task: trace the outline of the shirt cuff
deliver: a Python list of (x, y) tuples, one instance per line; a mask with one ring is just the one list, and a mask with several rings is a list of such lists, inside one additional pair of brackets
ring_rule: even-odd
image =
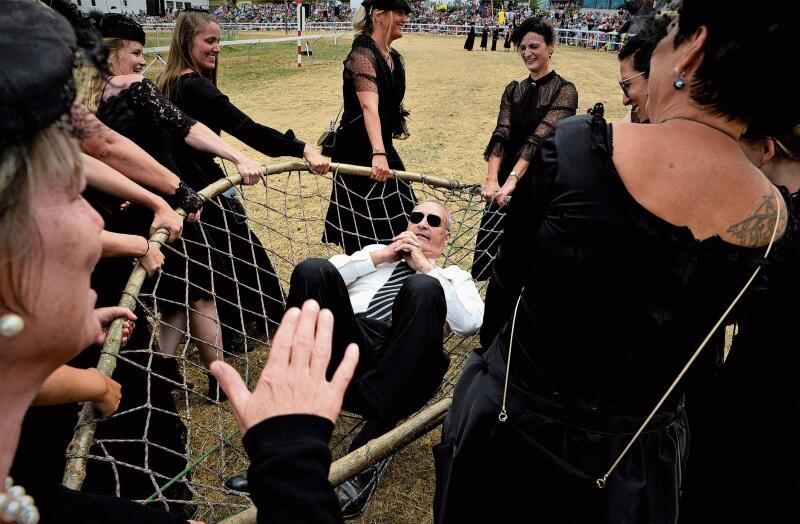
[(365, 275), (375, 272), (377, 269), (372, 259), (371, 255), (373, 251), (368, 252), (366, 251), (362, 251), (359, 253), (354, 254), (351, 258), (352, 267), (359, 278)]

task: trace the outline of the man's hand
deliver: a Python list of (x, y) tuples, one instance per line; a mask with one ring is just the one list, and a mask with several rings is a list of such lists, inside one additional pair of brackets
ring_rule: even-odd
[(320, 311), (319, 305), (313, 300), (304, 302), (302, 311), (294, 307), (287, 311), (274, 337), (269, 357), (254, 391), (250, 392), (238, 372), (228, 364), (218, 360), (212, 363), (210, 369), (229, 399), (240, 431), (243, 435), (253, 426), (272, 417), (294, 414), (310, 414), (320, 416), (335, 422), (341, 409), (344, 393), (353, 375), (358, 359), (358, 348), (354, 343), (348, 346), (342, 361), (330, 382), (326, 381), (326, 372), (331, 354), (332, 337), (334, 318), (328, 309)]
[(159, 199), (161, 203), (158, 208), (154, 209), (154, 218), (150, 230), (151, 237), (158, 229), (163, 228), (169, 231), (169, 237), (168, 242), (172, 242), (181, 236), (183, 228), (183, 218), (166, 203), (163, 199)]
[(372, 259), (373, 263), (376, 267), (383, 263), (391, 263), (398, 262), (409, 249), (409, 245), (421, 246), (415, 234), (410, 231), (404, 231), (393, 238), (393, 242), (389, 245), (379, 250), (374, 251), (370, 255)]
[(120, 317), (124, 318), (122, 333), (122, 346), (126, 345), (135, 328), (136, 315), (129, 309), (125, 307), (113, 306), (115, 307), (105, 307), (94, 309), (101, 326), (101, 332), (95, 343), (102, 345), (105, 341), (109, 327), (113, 320)]
[(397, 247), (403, 259), (408, 265), (411, 268), (418, 272), (427, 273), (434, 269), (435, 267), (422, 252), (418, 244), (414, 244), (409, 242), (406, 242)]

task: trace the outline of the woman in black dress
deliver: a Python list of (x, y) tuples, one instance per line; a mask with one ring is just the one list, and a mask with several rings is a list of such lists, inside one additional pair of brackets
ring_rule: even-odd
[[(87, 97), (88, 107), (97, 107), (97, 115), (107, 125), (134, 141), (163, 165), (181, 176), (173, 153), (184, 143), (194, 148), (232, 161), (248, 183), (257, 183), (264, 168), (225, 143), (205, 125), (186, 115), (167, 100), (152, 82), (138, 74), (145, 64), (142, 54), (145, 33), (136, 22), (124, 16), (111, 14), (95, 20), (95, 24), (100, 30), (109, 49), (109, 67), (113, 76), (96, 83)], [(164, 353), (173, 355), (188, 322), (202, 359), (206, 365), (221, 356), (221, 345), (215, 301), (210, 292), (212, 288), (211, 273), (208, 269), (211, 259), (215, 257), (215, 250), (202, 248), (208, 241), (198, 227), (188, 224), (184, 236), (188, 265), (181, 257), (167, 256), (158, 296), (162, 301), (165, 323), (175, 329), (162, 329), (159, 338), (159, 348)], [(130, 209), (126, 218), (136, 228), (139, 221)], [(186, 300), (188, 295), (188, 315)]]
[[(772, 264), (765, 268), (767, 253), (773, 261), (788, 245), (794, 218), (787, 216), (787, 199), (742, 153), (736, 140), (746, 128), (761, 128), (771, 136), (779, 136), (800, 120), (800, 96), (791, 70), (756, 88), (742, 82), (738, 64), (756, 62), (769, 71), (781, 70), (781, 52), (796, 39), (794, 24), (800, 10), (760, 12), (748, 18), (748, 31), (742, 32), (735, 22), (746, 1), (684, 0), (679, 18), (652, 54), (647, 107), (652, 124), (606, 123), (600, 111), (563, 120), (539, 148), (530, 174), (522, 179), (511, 203), (502, 245), (487, 292), (481, 340), (485, 353), (471, 355), (457, 384), (436, 455), (435, 523), (496, 521), (567, 522), (674, 524), (678, 518), (687, 456), (692, 412), (682, 407), (687, 378), (708, 380), (695, 365), (691, 377), (680, 375), (706, 339), (717, 345), (725, 334), (715, 327), (737, 320), (745, 311), (741, 301), (726, 320), (723, 315), (740, 295), (750, 302), (772, 281)], [(739, 425), (753, 424), (751, 410), (739, 409)], [(757, 268), (768, 273), (747, 290)], [(782, 111), (764, 112), (765, 97)]]
[(405, 0), (366, 0), (357, 12), (353, 22), (357, 33), (350, 52), (344, 62), (343, 83), (344, 109), (332, 157), (332, 161), (372, 167), (371, 178), (335, 174), (331, 196), (331, 202), (327, 211), (323, 242), (340, 244), (348, 255), (370, 244), (387, 243), (407, 227), (407, 216), (416, 204), (416, 198), (409, 183), (389, 177), (390, 170), (405, 170), (404, 165), (393, 145), (393, 139), (404, 139), (409, 136), (405, 120), (408, 113), (402, 106), (405, 89), (405, 72), (401, 55), (391, 47), (391, 42), (402, 37), (402, 30), (411, 8)]
[(483, 26), (481, 34), (480, 48), (484, 51), (488, 50), (487, 49), (488, 33), (488, 28), (485, 26)]
[(550, 61), (554, 46), (552, 27), (540, 18), (528, 18), (519, 28), (513, 37), (529, 75), (521, 81), (513, 81), (506, 87), (502, 96), (497, 124), (484, 153), (488, 168), (483, 194), (487, 203), (477, 238), (472, 270), (473, 279), (484, 280), (489, 278), (491, 264), (495, 257), (504, 225), (505, 211), (503, 207), (525, 173), (541, 142), (552, 133), (555, 123), (562, 119), (575, 115), (578, 102), (578, 94), (573, 84), (565, 80), (554, 71)]
[(504, 43), (503, 46), (505, 50), (505, 51), (509, 51), (511, 44), (512, 29), (511, 27), (507, 27), (505, 31)]
[(492, 32), (492, 44), (491, 49), (492, 51), (496, 51), (497, 46), (497, 42), (499, 38), (499, 31), (500, 31), (498, 27), (495, 27)]
[[(215, 299), (213, 295), (211, 270), (216, 256), (212, 241), (194, 224), (186, 224), (178, 249), (186, 258), (168, 253), (156, 290), (156, 303), (162, 315), (158, 339), (158, 353), (129, 350), (119, 362), (114, 376), (123, 386), (124, 393), (119, 416), (97, 427), (97, 439), (113, 440), (104, 447), (117, 461), (143, 467), (169, 478), (181, 472), (186, 466), (185, 427), (179, 415), (166, 378), (180, 384), (184, 379), (177, 374), (175, 360), (161, 355), (174, 355), (187, 328), (205, 366), (222, 357), (222, 345)], [(141, 26), (124, 15), (97, 15), (94, 20), (109, 51), (110, 78), (97, 78), (87, 91), (85, 101), (97, 108), (97, 117), (111, 128), (135, 142), (160, 163), (181, 176), (173, 153), (182, 142), (233, 161), (248, 183), (256, 183), (264, 168), (226, 144), (207, 127), (184, 114), (165, 98), (153, 83), (138, 74), (145, 64), (142, 54), (145, 36)], [(109, 464), (101, 461), (90, 461), (85, 489), (92, 492), (113, 492), (117, 474), (122, 497), (142, 500), (154, 492), (153, 481), (148, 472), (126, 467), (111, 468)], [(136, 206), (132, 206), (116, 220), (127, 233), (149, 228), (148, 217)], [(191, 500), (186, 484), (178, 482), (170, 488), (169, 499)], [(215, 380), (209, 375), (208, 397), (222, 399)], [(96, 357), (87, 351), (79, 358), (85, 365), (95, 365)], [(171, 504), (171, 510), (192, 511), (179, 504)]]
[[(711, 383), (701, 383), (687, 391), (687, 413), (691, 426), (691, 450), (681, 503), (680, 523), (689, 524), (702, 521), (708, 513), (708, 500), (727, 500), (725, 504), (714, 505), (714, 513), (720, 522), (740, 520), (742, 515), (758, 515), (763, 522), (800, 522), (800, 507), (796, 502), (800, 496), (800, 428), (797, 423), (800, 412), (800, 357), (796, 349), (796, 321), (800, 291), (800, 183), (800, 124), (788, 133), (773, 137), (750, 127), (739, 143), (752, 163), (758, 167), (772, 183), (785, 189), (791, 200), (790, 210), (795, 217), (794, 226), (786, 234), (790, 243), (770, 260), (770, 288), (738, 323), (724, 362)], [(759, 479), (757, 483), (740, 483), (741, 478)], [(742, 409), (747, 412), (747, 423), (742, 423)]]
[(464, 49), (471, 51), (473, 50), (476, 33), (475, 32), (474, 22), (472, 25), (471, 23), (467, 38), (464, 45)]
[[(237, 108), (216, 86), (216, 74), (219, 56), (220, 27), (213, 15), (202, 11), (184, 11), (177, 18), (169, 57), (164, 72), (158, 80), (158, 87), (174, 104), (189, 116), (205, 124), (217, 134), (224, 130), (260, 152), (270, 156), (290, 156), (305, 159), (317, 173), (326, 173), (329, 163), (318, 151), (295, 138), (292, 130), (282, 133), (255, 122)], [(214, 286), (224, 339), (239, 338), (246, 333), (252, 335), (267, 332), (267, 318), (276, 326), (284, 312), (285, 297), (276, 273), (260, 240), (246, 223), (246, 213), (234, 190), (216, 198), (204, 207), (203, 222), (210, 226), (205, 231), (226, 256), (217, 257), (214, 269)], [(179, 144), (174, 155), (183, 179), (197, 191), (225, 175), (211, 154), (199, 151), (184, 144)], [(229, 350), (243, 350), (240, 344), (225, 344)]]

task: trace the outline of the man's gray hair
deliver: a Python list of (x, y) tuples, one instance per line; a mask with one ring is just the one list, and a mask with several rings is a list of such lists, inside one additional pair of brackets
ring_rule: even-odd
[(426, 203), (433, 203), (441, 207), (445, 211), (447, 215), (446, 226), (447, 231), (452, 231), (452, 220), (450, 212), (444, 204), (444, 203), (437, 199), (432, 197), (419, 202), (415, 207), (415, 208), (421, 204)]

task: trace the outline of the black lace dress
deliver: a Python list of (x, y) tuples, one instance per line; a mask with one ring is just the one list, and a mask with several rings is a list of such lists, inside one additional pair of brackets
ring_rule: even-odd
[[(437, 485), (434, 513), (438, 523), (473, 521), (513, 521), (520, 513), (540, 522), (675, 523), (688, 448), (688, 434), (680, 384), (600, 490), (594, 480), (602, 477), (711, 328), (763, 259), (767, 247), (751, 249), (730, 244), (715, 236), (700, 242), (688, 228), (667, 223), (640, 205), (628, 192), (612, 162), (612, 129), (602, 118), (584, 116), (566, 119), (540, 147), (530, 173), (522, 179), (510, 207), (503, 243), (489, 284), (481, 341), (486, 351), (470, 357), (455, 389), (453, 404), (443, 426), (442, 443), (435, 450)], [(762, 277), (743, 299), (753, 300), (767, 280)], [(508, 396), (503, 403), (504, 382), (510, 357)], [(501, 405), (507, 409), (508, 420), (498, 421)], [(725, 334), (718, 331), (712, 342), (718, 345)], [(701, 356), (715, 361), (719, 355), (707, 352)], [(731, 319), (735, 320), (744, 310), (736, 309)]]
[[(493, 155), (503, 158), (498, 173), (498, 184), (502, 187), (519, 158), (531, 161), (541, 142), (550, 135), (556, 122), (576, 114), (578, 94), (573, 84), (562, 78), (554, 70), (535, 82), (529, 77), (519, 82), (513, 81), (507, 86), (502, 96), (497, 124), (484, 153), (486, 161)], [(477, 280), (489, 279), (492, 264), (501, 241), (501, 235), (504, 225), (505, 209), (492, 203), (486, 205), (477, 237), (471, 275)], [(528, 166), (529, 173), (533, 166)]]
[[(174, 158), (174, 150), (183, 142), (191, 127), (197, 122), (179, 110), (165, 98), (151, 81), (146, 79), (135, 83), (99, 104), (97, 115), (102, 122), (138, 145), (165, 167), (180, 176), (180, 172)], [(171, 252), (169, 247), (163, 248), (165, 259), (156, 293), (160, 301), (159, 306), (165, 313), (186, 308), (186, 300), (211, 299), (211, 275), (207, 268), (209, 256), (213, 256), (213, 251), (202, 247), (206, 242), (197, 226), (190, 223), (185, 223), (182, 238), (170, 247), (190, 259), (188, 264), (183, 256)], [(133, 205), (127, 211), (118, 213), (119, 232), (148, 236), (153, 213), (141, 206)], [(149, 286), (155, 282), (151, 278)]]
[[(141, 350), (149, 345), (144, 317), (140, 315), (138, 339), (131, 341), (121, 352), (113, 378), (122, 384), (123, 396), (116, 416), (98, 425), (96, 438), (111, 441), (91, 449), (91, 454), (103, 456), (107, 453), (122, 464), (113, 469), (110, 463), (97, 460), (89, 460), (83, 490), (92, 493), (115, 494), (118, 481), (121, 497), (136, 500), (146, 499), (156, 491), (149, 471), (153, 471), (160, 486), (186, 468), (186, 428), (179, 415), (171, 390), (171, 384), (161, 377), (174, 378), (174, 360), (151, 350)], [(195, 121), (180, 111), (165, 98), (151, 81), (146, 79), (135, 83), (99, 104), (97, 117), (108, 126), (133, 141), (163, 165), (180, 176), (172, 152), (178, 143), (182, 143)], [(187, 300), (210, 298), (211, 281), (207, 262), (213, 251), (202, 247), (205, 242), (196, 226), (185, 222), (182, 238), (163, 250), (165, 260), (156, 290), (159, 309), (162, 314), (187, 307)], [(140, 206), (131, 206), (127, 211), (115, 213), (119, 232), (148, 236), (152, 213)], [(166, 499), (190, 500), (192, 496), (184, 481), (173, 484), (164, 495)], [(97, 347), (80, 354), (78, 361), (82, 366), (95, 366), (97, 361)], [(190, 515), (192, 509), (174, 502), (168, 506), (173, 511)], [(143, 292), (147, 293), (157, 281), (155, 276), (144, 283)], [(190, 260), (173, 253), (171, 248), (185, 255)]]
[(486, 51), (488, 38), (488, 30), (485, 26), (482, 30), (481, 34), (480, 47), (482, 50)]
[[(222, 194), (204, 207), (202, 219), (206, 225), (205, 234), (226, 254), (216, 259), (214, 277), (215, 291), (218, 298), (217, 306), (222, 324), (240, 332), (261, 333), (266, 329), (265, 317), (278, 324), (284, 311), (285, 297), (274, 269), (260, 239), (247, 225), (246, 210), (235, 194)], [(287, 156), (302, 158), (305, 144), (295, 138), (292, 130), (282, 133), (257, 123), (236, 107), (211, 81), (196, 73), (187, 73), (178, 78), (176, 93), (172, 98), (174, 104), (191, 117), (201, 122), (218, 134), (223, 130), (264, 154), (274, 157)], [(174, 156), (182, 177), (192, 188), (199, 191), (225, 175), (213, 155), (196, 150), (183, 143), (176, 146)], [(225, 349), (236, 351), (241, 347), (234, 345)]]
[[(336, 162), (365, 166), (372, 166), (372, 146), (368, 137), (357, 92), (376, 92), (379, 97), (379, 113), (382, 137), (390, 169), (405, 170), (404, 165), (393, 145), (393, 139), (405, 139), (408, 135), (405, 120), (408, 113), (404, 110), (402, 103), (405, 92), (405, 72), (402, 58), (397, 51), (391, 50), (393, 71), (370, 36), (358, 35), (354, 40), (352, 48), (344, 62), (343, 85), (344, 107), (332, 159)], [(409, 183), (391, 178), (384, 182), (376, 182), (366, 177), (347, 175), (334, 175), (331, 202), (327, 211), (323, 242), (340, 244), (348, 255), (369, 244), (388, 243), (395, 236), (407, 228), (407, 216), (416, 205), (417, 200)]]

